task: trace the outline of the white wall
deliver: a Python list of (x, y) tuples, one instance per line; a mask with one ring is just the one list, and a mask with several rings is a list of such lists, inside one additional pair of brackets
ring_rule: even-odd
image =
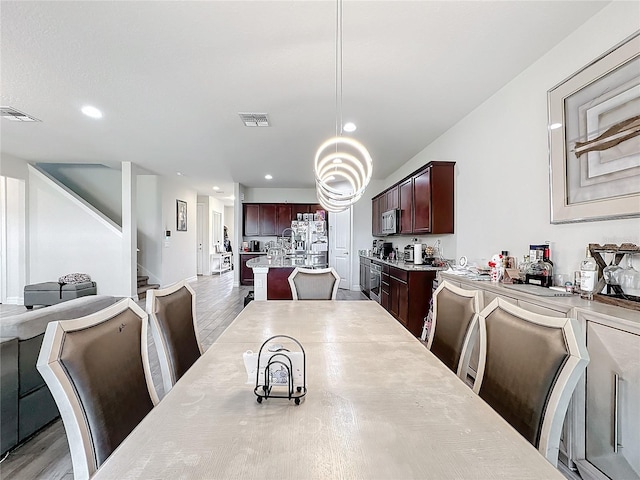
[(24, 287), (27, 283), (27, 277), (26, 260), (27, 256), (26, 225), (26, 182), (22, 179), (6, 177), (0, 177), (1, 186), (0, 193), (3, 197), (1, 202), (4, 208), (2, 218), (3, 224), (0, 230), (4, 235), (2, 261), (5, 267), (4, 276), (2, 280), (3, 296), (2, 301), (11, 304), (23, 304), (23, 295)]
[(122, 173), (120, 169), (111, 168), (100, 164), (60, 164), (38, 163), (38, 168), (44, 170), (97, 209), (117, 224), (122, 226)]
[(456, 160), (456, 211), (455, 236), (446, 236), (445, 255), (450, 258), (466, 255), (471, 259), (489, 259), (493, 253), (507, 250), (521, 258), (527, 252), (529, 244), (551, 241), (552, 257), (558, 273), (568, 273), (578, 269), (588, 243), (640, 243), (640, 219), (628, 219), (557, 225), (550, 224), (549, 179), (549, 164), (547, 130), (547, 91), (640, 28), (640, 2), (613, 2), (448, 131), (385, 180), (383, 188), (391, 185), (422, 165), (433, 160)]
[(245, 187), (245, 193), (244, 202), (251, 203), (318, 203), (315, 188), (304, 189), (286, 188), (251, 188)]
[(36, 170), (29, 166), (28, 202), (29, 262), (29, 283), (35, 283), (55, 281), (62, 275), (79, 272), (89, 274), (97, 284), (98, 293), (119, 296), (129, 296), (131, 292), (127, 290), (129, 272), (123, 272), (123, 253), (122, 234), (109, 222), (102, 218), (81, 202), (67, 194)]
[(24, 160), (5, 153), (0, 153), (0, 175), (8, 177), (17, 178), (27, 180), (28, 178), (28, 171), (27, 162)]
[(164, 230), (162, 216), (162, 205), (160, 192), (159, 177), (155, 175), (137, 175), (137, 225), (138, 233), (137, 244), (139, 251), (137, 257), (139, 268), (139, 273), (149, 277), (149, 283), (156, 284), (161, 284), (162, 266), (162, 246), (164, 242)]
[[(161, 286), (164, 287), (183, 279), (194, 280), (197, 276), (196, 253), (197, 245), (196, 230), (197, 192), (183, 185), (179, 181), (162, 177), (160, 180), (163, 230), (171, 230), (171, 236), (163, 242), (162, 255), (162, 263)], [(187, 201), (187, 231), (178, 232), (176, 228), (177, 200)]]

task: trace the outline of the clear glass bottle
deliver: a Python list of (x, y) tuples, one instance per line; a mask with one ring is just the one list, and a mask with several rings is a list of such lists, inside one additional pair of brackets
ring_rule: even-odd
[(530, 263), (526, 271), (525, 278), (526, 283), (547, 287), (552, 286), (553, 274), (553, 266), (542, 257), (538, 260)]
[(585, 299), (592, 300), (597, 280), (597, 264), (595, 260), (591, 255), (589, 248), (587, 246), (586, 251), (586, 257), (582, 260), (580, 270), (580, 296)]
[(523, 283), (525, 282), (526, 272), (528, 271), (530, 263), (530, 257), (527, 255), (525, 255), (522, 260), (517, 267), (519, 272), (519, 283)]

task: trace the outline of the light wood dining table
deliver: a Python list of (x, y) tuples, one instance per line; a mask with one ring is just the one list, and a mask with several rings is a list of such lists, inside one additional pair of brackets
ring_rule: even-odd
[[(388, 313), (374, 301), (252, 301), (215, 342), (125, 440), (95, 474), (95, 479), (454, 479), (564, 479), (560, 472)], [(297, 406), (292, 400), (271, 398), (258, 403), (244, 366), (243, 353), (249, 350), (257, 352), (264, 341), (275, 335), (288, 335), (297, 339), (305, 349), (307, 394)]]

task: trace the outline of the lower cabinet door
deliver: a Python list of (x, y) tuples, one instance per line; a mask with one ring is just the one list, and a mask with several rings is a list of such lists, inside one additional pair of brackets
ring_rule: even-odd
[(640, 478), (640, 336), (603, 325), (587, 321), (587, 348), (591, 357), (586, 372), (586, 459), (611, 479), (635, 480)]

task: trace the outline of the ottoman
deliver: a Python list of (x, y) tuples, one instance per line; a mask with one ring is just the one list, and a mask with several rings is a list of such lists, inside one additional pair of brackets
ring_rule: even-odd
[(41, 305), (48, 306), (56, 304), (72, 299), (90, 295), (96, 295), (97, 291), (96, 282), (87, 282), (71, 284), (61, 284), (57, 282), (46, 282), (24, 286), (24, 304), (27, 309), (31, 309), (35, 305)]

